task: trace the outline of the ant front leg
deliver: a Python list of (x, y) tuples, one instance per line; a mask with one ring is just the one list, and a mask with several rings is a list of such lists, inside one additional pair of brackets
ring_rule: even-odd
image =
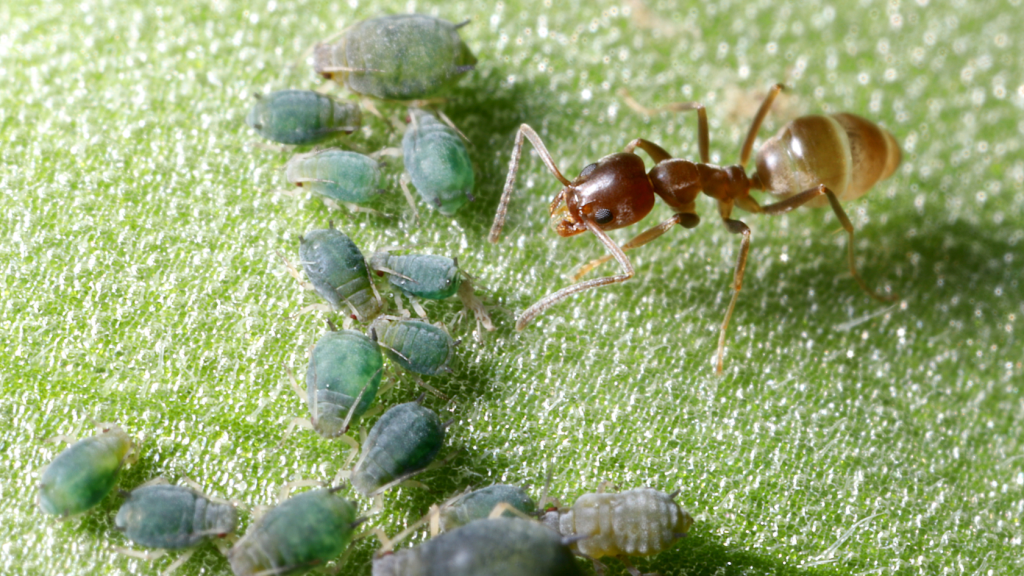
[[(659, 237), (677, 224), (687, 228), (695, 228), (701, 220), (698, 215), (690, 213), (677, 213), (670, 218), (636, 236), (620, 247), (625, 252), (642, 246)], [(614, 256), (609, 254), (593, 260), (580, 267), (572, 277), (572, 281), (578, 281), (585, 275), (595, 268), (611, 260)]]

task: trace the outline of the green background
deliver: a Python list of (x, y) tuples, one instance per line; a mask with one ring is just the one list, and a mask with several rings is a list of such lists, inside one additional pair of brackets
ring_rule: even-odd
[[(141, 459), (121, 477), (128, 488), (158, 475), (193, 478), (215, 494), (267, 506), (288, 480), (332, 477), (346, 459), (343, 446), (300, 431), (275, 453), (290, 419), (307, 412), (287, 385), (286, 364), (303, 377), (306, 350), (324, 330), (322, 315), (288, 316), (316, 299), (287, 274), (277, 252), (296, 258), (298, 235), (334, 219), (365, 251), (400, 244), (452, 255), (475, 277), (500, 329), (478, 341), (456, 302), (428, 306), (462, 343), (453, 374), (428, 381), (454, 399), (426, 401), (454, 422), (444, 454), (458, 453), (446, 467), (420, 477), (432, 490), (398, 489), (387, 493), (385, 512), (370, 521), (392, 534), (459, 489), (500, 481), (524, 484), (538, 497), (550, 470), (552, 495), (568, 504), (606, 479), (624, 489), (643, 486), (682, 491), (679, 500), (697, 518), (690, 537), (638, 566), (665, 574), (1003, 574), (1024, 572), (1024, 402), (1021, 398), (1024, 237), (1024, 91), (1021, 1), (658, 2), (595, 6), (591, 2), (479, 3), (259, 3), (15, 2), (0, 5), (0, 416), (0, 573), (156, 573), (177, 555), (148, 564), (112, 552), (126, 541), (113, 529), (116, 495), (79, 519), (59, 523), (34, 507), (37, 473), (62, 447), (42, 442), (55, 434), (86, 435), (94, 422), (116, 421), (141, 442)], [(728, 299), (738, 240), (721, 227), (711, 200), (698, 200), (704, 223), (694, 230), (677, 229), (632, 256), (638, 276), (626, 284), (575, 296), (520, 334), (511, 329), (516, 315), (541, 296), (567, 284), (566, 272), (603, 252), (592, 236), (562, 240), (547, 228), (547, 204), (559, 187), (532, 152), (526, 154), (502, 243), (485, 242), (519, 123), (534, 125), (567, 175), (642, 136), (683, 157), (696, 158), (696, 120), (692, 114), (637, 115), (615, 93), (624, 87), (649, 106), (699, 98), (709, 109), (713, 163), (733, 163), (755, 107), (774, 81), (788, 85), (761, 133), (762, 140), (798, 114), (846, 110), (877, 120), (892, 131), (906, 154), (897, 173), (847, 209), (856, 226), (858, 263), (868, 285), (900, 293), (897, 305), (880, 305), (860, 291), (845, 268), (845, 238), (829, 211), (809, 210), (774, 218), (738, 213), (754, 230), (751, 261), (730, 333), (725, 376), (712, 373), (718, 330)], [(461, 32), (481, 62), (452, 92), (444, 109), (469, 137), (478, 171), (477, 200), (449, 219), (422, 207), (423, 222), (413, 223), (396, 187), (401, 163), (390, 161), (388, 195), (376, 207), (398, 218), (331, 212), (317, 199), (279, 196), (287, 153), (262, 149), (242, 122), (254, 92), (321, 85), (299, 56), (308, 46), (359, 19), (409, 10), (470, 22)], [(365, 151), (398, 144), (399, 136), (372, 117), (351, 141)], [(207, 545), (179, 573), (225, 573), (228, 563)], [(413, 377), (388, 368), (396, 386), (379, 401), (392, 406), (420, 393)], [(356, 544), (342, 573), (368, 574), (374, 537)], [(661, 203), (644, 226), (671, 214)], [(401, 107), (381, 104), (388, 116), (402, 116)], [(620, 562), (609, 559), (610, 574), (625, 574)], [(621, 243), (639, 227), (612, 234)]]

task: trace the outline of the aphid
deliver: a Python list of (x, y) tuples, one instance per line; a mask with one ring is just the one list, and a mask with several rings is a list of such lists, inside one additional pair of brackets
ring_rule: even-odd
[(574, 551), (594, 561), (599, 573), (601, 568), (596, 559), (605, 556), (619, 557), (633, 576), (641, 576), (641, 572), (631, 565), (626, 557), (652, 555), (668, 549), (678, 539), (685, 536), (694, 521), (691, 516), (674, 502), (675, 493), (669, 494), (649, 488), (641, 488), (619, 493), (600, 492), (582, 495), (571, 507), (548, 511), (543, 517), (544, 523), (564, 536), (583, 536), (572, 544)]
[(368, 496), (382, 492), (393, 485), (401, 482), (421, 471), (433, 461), (442, 447), (445, 435), (445, 428), (435, 412), (421, 405), (419, 400), (397, 405), (387, 410), (373, 426), (363, 443), (361, 455), (349, 477), (354, 488), (362, 494)]
[(373, 576), (466, 576), (489, 575), (514, 576), (574, 576), (583, 574), (565, 541), (540, 523), (523, 519), (502, 517), (476, 520), (411, 548), (404, 549), (373, 559)]
[(371, 255), (368, 266), (379, 275), (387, 274), (389, 283), (408, 295), (431, 300), (440, 300), (448, 298), (457, 293), (462, 280), (462, 276), (456, 260), (441, 256), (422, 254), (394, 255), (387, 251), (378, 251)]
[(359, 332), (348, 330), (326, 332), (313, 348), (306, 375), (307, 393), (306, 400), (310, 410), (312, 427), (324, 437), (333, 437), (345, 433), (350, 423), (361, 416), (369, 409), (377, 394), (382, 377), (383, 359), (378, 344)]
[[(198, 491), (188, 487), (164, 485), (144, 485), (130, 492), (115, 517), (115, 526), (136, 544), (153, 548), (176, 549), (193, 547), (208, 539), (225, 537), (235, 532), (237, 524), (237, 512), (233, 504), (214, 502)], [(142, 554), (128, 550), (118, 549), (122, 552), (149, 560), (155, 559), (163, 555), (166, 551)], [(193, 551), (189, 551), (173, 563), (164, 573), (169, 573), (189, 559)]]
[(115, 486), (120, 471), (126, 462), (134, 457), (132, 441), (118, 425), (111, 425), (102, 429), (101, 433), (77, 442), (59, 454), (43, 471), (39, 487), (38, 503), (44, 512), (64, 518), (84, 512), (99, 503)]
[(402, 147), (405, 167), (410, 179), (425, 202), (445, 215), (453, 215), (465, 202), (473, 200), (472, 192), (475, 184), (475, 175), (468, 151), (459, 133), (424, 110), (410, 109), (411, 123), (403, 137)]
[[(488, 487), (458, 495), (440, 506), (438, 513), (440, 530), (447, 532), (464, 525), (474, 520), (487, 518), (498, 505), (504, 503), (517, 510), (527, 515), (534, 514), (536, 510), (536, 504), (522, 488), (503, 484), (495, 484)], [(513, 512), (505, 511), (505, 516), (511, 516)]]
[(352, 539), (353, 530), (361, 521), (356, 518), (356, 509), (351, 503), (335, 494), (339, 488), (308, 491), (285, 500), (262, 516), (228, 552), (228, 559), (235, 576), (280, 575), (306, 571), (339, 556)]
[(376, 319), (371, 325), (371, 331), (375, 332), (378, 343), (390, 359), (407, 370), (419, 374), (431, 376), (450, 371), (448, 365), (454, 356), (455, 343), (444, 329), (426, 322), (387, 316)]
[[(578, 280), (593, 268), (613, 258), (621, 265), (622, 274), (579, 282), (548, 295), (527, 309), (515, 326), (520, 331), (545, 310), (569, 296), (588, 289), (626, 281), (634, 275), (634, 268), (624, 251), (644, 245), (678, 224), (690, 229), (700, 223), (694, 202), (701, 191), (718, 201), (719, 213), (728, 232), (742, 236), (733, 284), (734, 292), (720, 330), (716, 371), (722, 373), (726, 331), (737, 300), (747, 262), (751, 233), (746, 224), (731, 217), (734, 205), (749, 212), (778, 215), (803, 205), (824, 206), (827, 201), (849, 235), (848, 254), (850, 272), (864, 291), (881, 302), (896, 298), (871, 292), (856, 270), (854, 258), (854, 230), (839, 201), (856, 199), (867, 192), (873, 184), (893, 174), (900, 161), (900, 151), (892, 135), (867, 120), (847, 113), (796, 118), (761, 146), (756, 157), (756, 171), (749, 177), (744, 170), (760, 127), (782, 85), (775, 85), (758, 111), (741, 150), (739, 165), (721, 167), (709, 164), (707, 116), (702, 104), (693, 102), (676, 105), (677, 110), (698, 110), (700, 163), (674, 158), (657, 144), (641, 139), (632, 140), (621, 153), (613, 154), (585, 167), (573, 182), (563, 176), (535, 130), (524, 123), (518, 131), (503, 194), (490, 235), (490, 242), (498, 242), (519, 164), (524, 136), (534, 145), (548, 169), (565, 186), (550, 205), (551, 222), (560, 236), (568, 237), (590, 230), (611, 253), (582, 266), (573, 279)], [(677, 212), (674, 216), (631, 239), (620, 248), (605, 233), (640, 221), (654, 207), (655, 193)], [(750, 190), (761, 190), (786, 198), (779, 202), (763, 206), (750, 196)], [(643, 160), (633, 151), (639, 146), (657, 163), (646, 174)]]
[(329, 148), (293, 156), (286, 164), (285, 169), (287, 180), (297, 186), (307, 188), (324, 197), (343, 203), (361, 204), (369, 202), (375, 198), (383, 191), (380, 187), (381, 173), (379, 161), (365, 155), (335, 148)]
[(327, 229), (313, 231), (300, 238), (299, 256), (304, 270), (315, 291), (328, 301), (334, 309), (350, 309), (358, 320), (367, 321), (377, 316), (382, 308), (379, 298), (375, 293), (368, 274), (366, 264), (360, 249), (343, 233), (331, 227)]
[(456, 25), (444, 20), (421, 14), (408, 14), (375, 18), (359, 22), (343, 31), (336, 42), (318, 44), (315, 49), (314, 68), (318, 74), (344, 85), (354, 92), (383, 99), (408, 100), (427, 98), (437, 94), (474, 68), (477, 60), (459, 36), (458, 29), (470, 21)]
[(264, 95), (256, 95), (257, 100), (246, 118), (246, 123), (264, 138), (284, 144), (313, 144), (327, 139), (340, 133), (351, 133), (361, 126), (361, 112), (357, 104), (345, 102), (341, 103), (317, 92), (306, 90), (283, 90)]

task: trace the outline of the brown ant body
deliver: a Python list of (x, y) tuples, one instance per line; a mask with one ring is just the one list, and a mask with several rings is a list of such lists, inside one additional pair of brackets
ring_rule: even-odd
[[(695, 211), (695, 200), (701, 192), (717, 200), (719, 213), (729, 233), (743, 235), (733, 281), (734, 292), (720, 330), (716, 371), (722, 373), (726, 331), (741, 288), (749, 250), (751, 231), (745, 223), (731, 217), (734, 206), (752, 213), (778, 215), (803, 205), (815, 207), (830, 205), (849, 237), (848, 252), (850, 272), (864, 291), (878, 301), (892, 301), (896, 295), (883, 296), (869, 289), (856, 270), (853, 251), (854, 229), (839, 201), (860, 198), (877, 182), (893, 174), (902, 156), (893, 135), (870, 121), (848, 113), (802, 116), (785, 125), (757, 151), (755, 171), (748, 176), (743, 167), (749, 160), (756, 135), (782, 85), (777, 83), (767, 95), (752, 123), (741, 151), (739, 164), (721, 167), (709, 163), (709, 140), (707, 118), (703, 105), (696, 102), (677, 104), (673, 109), (698, 111), (700, 163), (674, 158), (657, 144), (638, 138), (629, 143), (621, 153), (612, 154), (584, 168), (574, 182), (564, 178), (537, 133), (526, 123), (518, 130), (504, 190), (489, 237), (491, 242), (497, 242), (504, 223), (522, 151), (524, 135), (534, 145), (548, 169), (564, 186), (550, 205), (551, 222), (560, 236), (566, 237), (589, 231), (603, 243), (610, 254), (585, 264), (574, 276), (575, 282), (592, 269), (613, 258), (620, 263), (622, 274), (578, 282), (548, 295), (527, 309), (517, 322), (516, 329), (520, 331), (545, 310), (576, 292), (629, 280), (635, 271), (625, 252), (650, 242), (677, 224), (690, 229), (701, 222)], [(656, 194), (677, 213), (619, 247), (604, 232), (634, 224), (646, 216), (653, 207)], [(783, 197), (779, 202), (761, 206), (750, 194), (753, 189)], [(642, 159), (633, 152), (639, 146), (657, 164), (647, 173)]]

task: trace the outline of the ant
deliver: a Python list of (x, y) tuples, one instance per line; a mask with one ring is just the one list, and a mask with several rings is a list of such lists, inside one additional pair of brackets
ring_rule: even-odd
[[(855, 269), (853, 226), (839, 203), (863, 196), (875, 183), (892, 175), (901, 161), (901, 151), (892, 135), (869, 120), (847, 113), (802, 116), (785, 125), (757, 151), (755, 171), (749, 175), (744, 171), (761, 125), (783, 85), (773, 85), (751, 124), (737, 165), (720, 167), (709, 163), (709, 134), (705, 107), (697, 101), (672, 105), (675, 111), (697, 110), (700, 163), (677, 159), (653, 142), (638, 138), (628, 143), (622, 153), (615, 153), (585, 167), (573, 182), (562, 175), (538, 134), (528, 124), (522, 124), (516, 136), (509, 172), (488, 240), (496, 244), (506, 217), (525, 137), (532, 143), (550, 172), (564, 185), (548, 209), (557, 233), (564, 238), (589, 231), (607, 248), (609, 254), (583, 265), (573, 278), (574, 284), (550, 294), (528, 308), (515, 324), (518, 332), (553, 305), (578, 292), (629, 280), (635, 271), (625, 252), (654, 240), (677, 224), (690, 229), (701, 223), (694, 206), (700, 191), (717, 200), (719, 214), (728, 232), (742, 236), (733, 283), (734, 292), (719, 333), (716, 373), (723, 371), (726, 331), (737, 301), (747, 263), (752, 230), (742, 221), (731, 217), (734, 206), (752, 213), (779, 215), (804, 205), (815, 207), (830, 205), (849, 237), (848, 254), (850, 272), (864, 292), (880, 302), (894, 301), (898, 295), (882, 295), (869, 288)], [(655, 193), (676, 212), (672, 217), (638, 235), (620, 247), (605, 232), (628, 226), (642, 220), (654, 207)], [(622, 274), (580, 281), (587, 272), (613, 258), (621, 265)], [(749, 195), (755, 189), (782, 197), (778, 202), (762, 205)], [(648, 173), (634, 149), (644, 150), (656, 164)]]

